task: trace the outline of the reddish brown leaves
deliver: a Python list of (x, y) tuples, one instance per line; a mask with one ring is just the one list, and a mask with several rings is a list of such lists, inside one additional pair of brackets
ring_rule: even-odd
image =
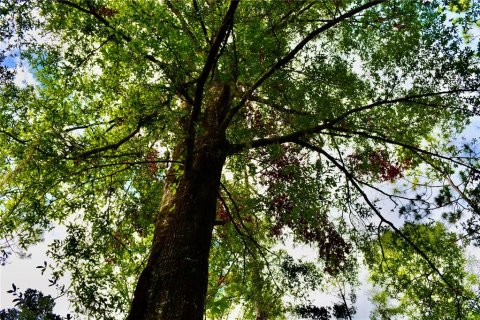
[(147, 153), (145, 157), (145, 159), (149, 175), (152, 178), (154, 178), (158, 171), (158, 161), (157, 163), (158, 155), (158, 151), (154, 149), (150, 149)]
[(378, 176), (379, 180), (383, 182), (389, 181), (391, 182), (402, 177), (404, 170), (409, 168), (412, 164), (412, 158), (407, 158), (402, 161), (396, 161), (391, 159), (387, 151), (382, 149), (377, 149), (364, 154), (355, 153), (355, 154), (349, 156), (349, 160), (350, 164), (357, 175), (369, 175), (373, 174)]
[(107, 18), (112, 17), (118, 13), (118, 10), (106, 7), (107, 6), (101, 6), (100, 8), (96, 9), (92, 9), (92, 12), (101, 16), (102, 17)]
[(279, 156), (271, 160), (268, 167), (264, 172), (262, 176), (264, 180), (268, 183), (269, 187), (273, 187), (275, 184), (292, 182), (294, 178), (294, 172), (295, 168), (299, 166), (303, 157), (299, 155), (293, 147), (289, 145), (281, 145), (281, 152)]
[(230, 218), (228, 214), (224, 205), (222, 204), (220, 204), (220, 206), (217, 212), (217, 216), (220, 221), (226, 222), (230, 220)]

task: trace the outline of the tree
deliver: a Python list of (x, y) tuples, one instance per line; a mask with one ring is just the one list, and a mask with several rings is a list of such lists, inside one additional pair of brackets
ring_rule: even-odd
[[(2, 184), (2, 237), (25, 251), (30, 244), (40, 241), (45, 230), (62, 224), (68, 230), (66, 239), (53, 244), (50, 253), (57, 263), (56, 273), (71, 272), (72, 298), (78, 310), (109, 320), (126, 311), (125, 303), (131, 301), (127, 319), (202, 319), (206, 303), (211, 317), (225, 315), (235, 303), (244, 305), (244, 317), (264, 319), (283, 316), (296, 308), (282, 302), (289, 286), (308, 284), (318, 288), (320, 280), (353, 283), (364, 238), (380, 237), (383, 226), (396, 234), (460, 299), (474, 303), (457, 279), (448, 277), (417, 238), (394, 224), (367, 190), (375, 190), (400, 203), (410, 196), (403, 191), (388, 193), (378, 184), (413, 176), (410, 186), (418, 188), (439, 183), (460, 196), (437, 207), (464, 206), (461, 217), (478, 210), (471, 192), (476, 187), (455, 184), (454, 172), (461, 170), (466, 177), (479, 174), (474, 144), (469, 155), (450, 140), (478, 113), (478, 54), (461, 40), (457, 25), (447, 22), (448, 5), (438, 1), (362, 1), (356, 0), (243, 2), (239, 1), (67, 0), (43, 1), (12, 0), (1, 3), (3, 55), (19, 55), (34, 73), (36, 85), (15, 86), (11, 69), (2, 70), (0, 137)], [(291, 261), (285, 252), (273, 252), (276, 242), (286, 238), (315, 246), (320, 260), (314, 264)], [(420, 222), (431, 214), (428, 198), (419, 195), (402, 213), (418, 213)], [(343, 300), (335, 310), (339, 317), (351, 317), (344, 290), (340, 291)], [(477, 20), (475, 5), (461, 1), (466, 18)], [(306, 312), (320, 311), (327, 314), (334, 309), (297, 307)], [(295, 294), (302, 298), (301, 287)]]
[[(375, 271), (371, 275), (375, 283), (383, 285), (384, 289), (376, 293), (374, 299), (377, 305), (374, 318), (387, 319), (397, 315), (405, 315), (410, 319), (475, 319), (479, 314), (478, 306), (460, 298), (455, 291), (448, 287), (437, 274), (433, 273), (431, 268), (417, 256), (410, 246), (401, 238), (397, 234), (387, 231), (382, 236), (379, 242), (374, 244), (376, 250), (372, 252), (370, 263)], [(437, 223), (429, 225), (405, 224), (401, 231), (421, 245), (423, 251), (428, 253), (436, 265), (442, 267), (444, 276), (451, 282), (462, 284), (463, 294), (471, 296), (473, 301), (478, 293), (478, 280), (465, 272), (465, 258), (457, 243), (457, 237), (454, 233), (448, 232), (442, 224)], [(389, 299), (397, 301), (396, 305), (389, 305)]]
[[(13, 289), (8, 291), (14, 294), (17, 308), (0, 311), (0, 319), (5, 320), (61, 320), (61, 317), (52, 313), (55, 302), (53, 298), (49, 295), (45, 296), (41, 292), (32, 289), (28, 289), (23, 293), (17, 291), (18, 288), (14, 285), (12, 285)], [(69, 315), (66, 319), (71, 319)]]

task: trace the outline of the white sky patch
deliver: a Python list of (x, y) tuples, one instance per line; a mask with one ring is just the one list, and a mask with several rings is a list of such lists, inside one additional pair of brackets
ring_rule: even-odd
[(14, 81), (15, 85), (21, 88), (23, 88), (29, 85), (33, 85), (34, 86), (38, 84), (33, 74), (29, 65), (25, 62), (17, 63), (17, 64), (15, 69), (16, 73)]
[[(37, 266), (43, 265), (45, 260), (48, 264), (52, 263), (47, 256), (48, 245), (55, 239), (64, 239), (66, 232), (64, 227), (56, 226), (51, 232), (47, 232), (44, 236), (44, 241), (38, 244), (31, 246), (28, 251), (31, 257), (25, 258), (21, 258), (14, 254), (9, 257), (5, 266), (0, 266), (0, 309), (14, 308), (15, 303), (12, 301), (15, 297), (5, 291), (12, 289), (12, 282), (16, 285), (18, 292), (23, 292), (29, 288), (41, 291), (44, 295), (51, 295), (54, 299), (60, 294), (54, 286), (49, 286), (51, 277), (48, 267), (45, 273), (41, 276), (41, 270)], [(65, 317), (70, 312), (68, 299), (65, 295), (55, 300), (56, 304), (53, 312)], [(69, 280), (67, 276), (59, 280), (59, 283), (68, 286)], [(7, 247), (7, 251), (10, 251)]]

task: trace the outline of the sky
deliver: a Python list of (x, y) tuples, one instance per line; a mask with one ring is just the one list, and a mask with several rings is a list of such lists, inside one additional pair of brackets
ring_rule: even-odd
[[(46, 254), (49, 244), (55, 239), (63, 239), (65, 234), (62, 228), (56, 228), (51, 232), (47, 233), (44, 237), (45, 241), (30, 247), (28, 251), (31, 257), (26, 258), (21, 258), (13, 254), (8, 260), (6, 266), (0, 266), (0, 309), (13, 307), (14, 303), (11, 301), (15, 298), (5, 291), (12, 289), (12, 283), (14, 283), (20, 292), (30, 288), (38, 290), (55, 298), (60, 294), (54, 286), (50, 286), (49, 280), (52, 276), (47, 270), (43, 276), (40, 269), (36, 267), (43, 265), (45, 261), (50, 261)], [(64, 316), (69, 313), (69, 303), (67, 297), (63, 296), (56, 300), (55, 312), (60, 315)], [(61, 282), (66, 283), (69, 279), (62, 279)]]

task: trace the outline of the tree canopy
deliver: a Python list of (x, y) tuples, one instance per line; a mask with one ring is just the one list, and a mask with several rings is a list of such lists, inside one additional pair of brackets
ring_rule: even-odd
[[(25, 252), (51, 228), (64, 228), (67, 236), (50, 244), (54, 282), (69, 273), (71, 285), (67, 291), (77, 313), (100, 319), (200, 319), (223, 319), (236, 314), (243, 319), (282, 319), (296, 317), (353, 319), (358, 271), (366, 267), (376, 288), (374, 317), (385, 318), (404, 315), (414, 319), (479, 318), (478, 276), (469, 266), (466, 247), (480, 244), (478, 140), (456, 140), (479, 113), (479, 51), (475, 48), (480, 9), (478, 1), (362, 0), (293, 1), (7, 0), (0, 3), (1, 67), (0, 72), (0, 232), (3, 261), (13, 252)], [(315, 252), (314, 261), (293, 259), (284, 242), (310, 246)], [(308, 290), (336, 291), (339, 299), (330, 305), (315, 306)], [(18, 83), (18, 73), (24, 68), (33, 74), (34, 83)]]
[[(41, 292), (32, 289), (28, 289), (23, 293), (18, 291), (18, 289), (14, 284), (12, 290), (8, 291), (16, 297), (13, 302), (16, 302), (16, 308), (0, 311), (0, 319), (5, 320), (63, 320), (60, 316), (56, 315), (52, 312), (55, 305), (54, 299), (50, 295), (44, 296)], [(67, 319), (71, 319), (71, 317), (67, 315)]]

